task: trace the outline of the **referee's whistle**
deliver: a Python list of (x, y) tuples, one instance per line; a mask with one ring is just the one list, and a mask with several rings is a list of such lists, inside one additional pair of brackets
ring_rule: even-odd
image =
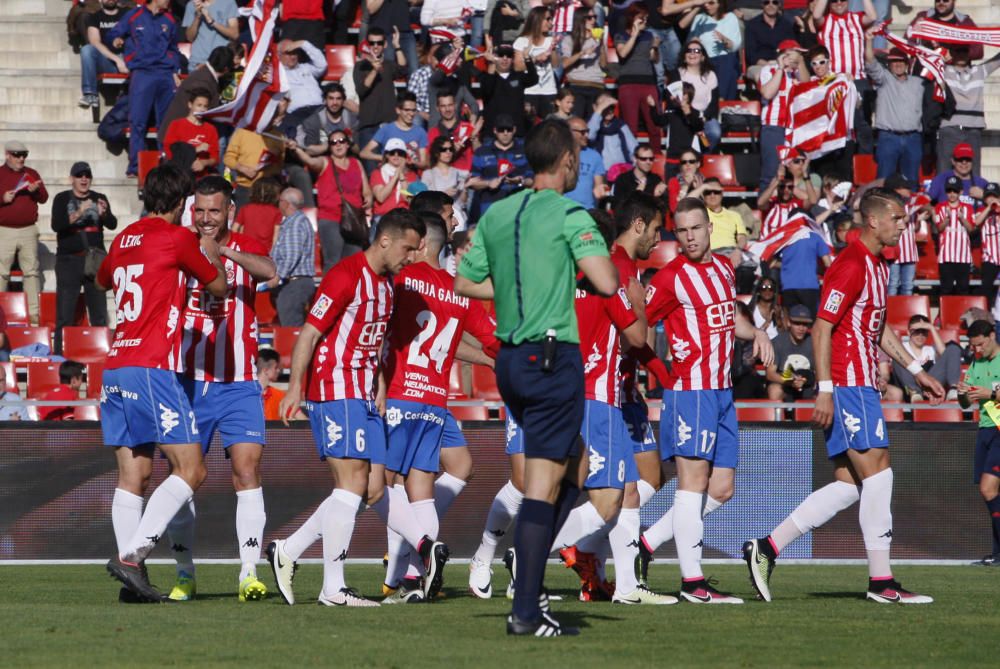
[(556, 353), (556, 330), (552, 329), (548, 329), (543, 344), (543, 353), (541, 369), (545, 372), (551, 372), (554, 368)]

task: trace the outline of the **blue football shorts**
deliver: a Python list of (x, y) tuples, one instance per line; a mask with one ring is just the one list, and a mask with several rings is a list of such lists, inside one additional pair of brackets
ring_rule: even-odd
[(584, 489), (609, 488), (624, 489), (625, 483), (638, 481), (638, 472), (634, 456), (633, 445), (620, 409), (605, 402), (587, 399), (585, 406), (585, 417), (580, 430), (588, 460), (588, 473), (584, 483)]
[(215, 433), (219, 433), (224, 449), (239, 443), (265, 444), (265, 424), (261, 386), (256, 380), (227, 383), (207, 382), (185, 378), (181, 381), (186, 394), (195, 412), (203, 453), (207, 453)]
[(137, 367), (124, 367), (105, 371), (102, 379), (101, 400), (101, 426), (105, 445), (112, 446), (134, 447), (156, 444), (182, 444), (197, 443), (200, 437), (194, 414), (177, 374), (168, 370)]
[(321, 459), (332, 458), (349, 458), (369, 460), (371, 464), (385, 464), (386, 446), (385, 424), (373, 401), (354, 399), (344, 399), (321, 402), (305, 402), (305, 408), (309, 418), (317, 450)]
[(660, 423), (660, 437), (661, 457), (666, 460), (677, 456), (706, 460), (721, 468), (737, 468), (739, 458), (739, 443), (736, 413), (731, 389), (716, 390), (664, 391)]
[(833, 391), (834, 413), (831, 426), (825, 430), (826, 447), (829, 459), (846, 453), (849, 448), (858, 451), (866, 451), (872, 448), (888, 448), (889, 444), (887, 429), (881, 407), (881, 395), (875, 388), (856, 386), (835, 386)]
[(440, 450), (444, 434), (446, 419), (450, 414), (445, 408), (427, 404), (394, 399), (388, 399), (385, 417), (387, 436), (386, 469), (405, 475), (413, 468), (428, 472), (438, 472), (440, 468)]

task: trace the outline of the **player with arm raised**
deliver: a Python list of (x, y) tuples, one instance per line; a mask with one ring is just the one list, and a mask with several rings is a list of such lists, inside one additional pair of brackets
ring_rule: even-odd
[(770, 578), (777, 555), (795, 539), (819, 527), (860, 499), (859, 521), (868, 557), (869, 579), (867, 598), (880, 603), (925, 604), (933, 601), (930, 597), (906, 591), (893, 579), (890, 563), (892, 528), (891, 502), (893, 478), (888, 449), (889, 441), (880, 403), (877, 346), (913, 374), (934, 405), (942, 400), (944, 392), (939, 382), (925, 372), (904, 348), (891, 328), (885, 328), (886, 298), (889, 270), (880, 255), (883, 248), (896, 246), (907, 223), (904, 200), (896, 193), (879, 187), (867, 191), (860, 202), (862, 229), (861, 236), (840, 253), (825, 274), (818, 316), (812, 331), (819, 393), (814, 407), (813, 424), (825, 430), (827, 452), (834, 465), (834, 482), (812, 493), (766, 538), (746, 541), (744, 551), (752, 582), (760, 598), (771, 601)]
[[(232, 479), (237, 498), (235, 526), (242, 565), (238, 581), (238, 598), (240, 602), (264, 599), (268, 589), (256, 576), (266, 518), (259, 466), (264, 444), (265, 426), (260, 386), (256, 379), (257, 333), (255, 306), (256, 283), (274, 278), (275, 268), (266, 248), (252, 238), (230, 231), (228, 222), (234, 208), (231, 202), (232, 187), (221, 176), (208, 176), (197, 182), (194, 199), (193, 220), (197, 235), (216, 240), (225, 270), (227, 293), (219, 299), (206, 292), (202, 283), (193, 277), (188, 278), (185, 304), (181, 318), (185, 392), (195, 413), (203, 453), (207, 453), (214, 435), (217, 431), (232, 467)], [(193, 599), (196, 590), (193, 551), (195, 513), (193, 500), (179, 511), (167, 527), (177, 564), (177, 582), (169, 596), (176, 601)]]
[[(119, 477), (112, 505), (112, 521), (118, 546), (117, 555), (107, 562), (107, 569), (134, 597), (122, 592), (123, 601), (161, 601), (162, 595), (150, 584), (143, 562), (162, 536), (170, 519), (187, 503), (206, 477), (195, 416), (179, 382), (181, 334), (179, 322), (189, 275), (201, 282), (208, 293), (221, 298), (227, 293), (225, 274), (215, 239), (196, 236), (178, 225), (184, 200), (191, 184), (188, 176), (173, 166), (163, 165), (149, 172), (144, 189), (144, 203), (149, 216), (134, 223), (117, 235), (94, 281), (103, 290), (114, 289), (117, 329), (105, 366), (101, 392), (102, 430), (105, 444), (115, 448)], [(143, 514), (141, 501), (152, 472), (154, 447), (158, 446), (170, 463), (171, 475), (154, 490)]]
[(646, 315), (651, 325), (663, 319), (670, 337), (672, 382), (665, 387), (660, 427), (661, 458), (674, 458), (679, 477), (673, 505), (673, 525), (682, 579), (681, 596), (689, 602), (709, 604), (740, 604), (743, 600), (716, 590), (702, 575), (701, 564), (706, 500), (710, 498), (722, 503), (732, 497), (739, 452), (738, 432), (730, 375), (735, 338), (753, 342), (753, 354), (768, 366), (774, 355), (768, 336), (739, 314), (735, 307), (735, 271), (727, 257), (710, 252), (711, 225), (705, 205), (698, 199), (686, 198), (678, 203), (675, 215), (676, 233), (682, 253), (655, 274), (647, 291)]
[[(345, 585), (343, 569), (355, 524), (355, 518), (364, 499), (372, 506), (384, 500), (385, 426), (376, 401), (379, 360), (393, 301), (391, 276), (414, 261), (426, 228), (420, 219), (404, 209), (396, 209), (387, 213), (377, 224), (374, 243), (363, 252), (342, 260), (323, 277), (309, 314), (292, 352), (291, 375), (287, 393), (279, 406), (284, 422), (298, 407), (305, 393), (306, 407), (319, 455), (329, 466), (335, 485), (333, 492), (289, 539), (271, 542), (267, 552), (280, 594), (290, 606), (295, 601), (292, 583), (296, 559), (317, 539), (323, 538), (324, 576), (319, 603), (330, 606), (370, 607), (378, 605)], [(425, 565), (441, 544), (426, 540), (421, 545)]]
[[(384, 375), (387, 383), (386, 418), (388, 441), (386, 468), (393, 485), (388, 492), (391, 504), (410, 504), (419, 520), (421, 536), (438, 537), (439, 519), (435, 505), (435, 479), (441, 467), (440, 452), (449, 429), (457, 430), (446, 407), (451, 369), (456, 357), (490, 360), (483, 351), (461, 351), (463, 332), (468, 331), (478, 339), (491, 356), (495, 356), (499, 343), (492, 334), (495, 327), (479, 303), (453, 293), (454, 277), (438, 264), (439, 253), (447, 241), (445, 221), (437, 214), (423, 211), (420, 215), (426, 226), (424, 260), (407, 267), (394, 279), (395, 304), (386, 341)], [(385, 602), (411, 602), (420, 599), (420, 593), (409, 578), (400, 585), (400, 574), (387, 572), (386, 585), (397, 589)], [(398, 552), (401, 547), (390, 529), (390, 566), (401, 565)], [(428, 596), (433, 597), (439, 589), (439, 585), (429, 588)]]

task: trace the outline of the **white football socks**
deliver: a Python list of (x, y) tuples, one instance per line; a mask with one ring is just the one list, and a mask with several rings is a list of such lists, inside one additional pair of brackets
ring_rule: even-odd
[(193, 495), (193, 489), (178, 475), (171, 475), (153, 492), (133, 536), (128, 542), (120, 556), (121, 559), (128, 562), (137, 563), (145, 559), (164, 533), (167, 525), (177, 512)]
[(116, 488), (114, 493), (111, 510), (112, 514), (112, 522), (118, 553), (122, 553), (126, 543), (133, 537), (142, 516), (143, 498), (120, 488)]
[[(650, 551), (655, 551), (664, 543), (673, 539), (674, 533), (673, 525), (674, 521), (673, 518), (674, 509), (672, 507), (655, 523), (642, 533), (642, 537)], [(706, 494), (704, 497), (704, 501), (702, 513), (703, 518), (719, 508), (723, 503)]]
[(566, 547), (575, 545), (582, 539), (600, 530), (606, 523), (594, 505), (589, 501), (571, 510), (566, 520), (555, 539), (551, 548), (556, 551)]
[(436, 540), (439, 532), (439, 520), (434, 499), (427, 499), (410, 503), (415, 518), (423, 530), (423, 535), (429, 536), (432, 540)]
[(241, 563), (240, 582), (250, 574), (256, 576), (256, 566), (260, 558), (266, 517), (262, 488), (236, 492), (237, 499), (236, 516), (236, 529)]
[(414, 513), (403, 486), (399, 485), (386, 487), (385, 493), (375, 504), (369, 505), (388, 526), (403, 536), (414, 548), (418, 548), (421, 540), (426, 532), (417, 519)]
[(176, 570), (178, 575), (184, 574), (189, 577), (195, 577), (195, 567), (193, 561), (193, 547), (195, 536), (196, 509), (193, 497), (182, 506), (167, 525), (167, 534), (171, 545), (170, 548), (176, 564)]
[(498, 541), (508, 532), (514, 520), (517, 516), (523, 500), (523, 494), (509, 481), (498, 492), (489, 510), (484, 532), (482, 536), (481, 543), (475, 554), (475, 558), (488, 564), (494, 559)]
[(893, 470), (889, 468), (863, 480), (860, 496), (859, 520), (867, 553), (870, 579), (886, 579), (892, 576), (890, 564), (890, 548), (892, 540), (892, 523), (891, 504), (893, 481)]
[(822, 526), (840, 512), (858, 501), (860, 495), (858, 487), (853, 484), (840, 481), (835, 481), (810, 494), (787, 518), (772, 531), (770, 538), (776, 551), (780, 553), (785, 547), (801, 536)]
[(438, 518), (442, 518), (466, 485), (465, 481), (445, 472), (438, 477), (434, 484), (434, 500)]
[(616, 593), (627, 594), (632, 592), (637, 588), (638, 583), (635, 571), (635, 559), (638, 554), (638, 543), (640, 524), (640, 513), (638, 508), (630, 509), (623, 508), (619, 513), (617, 520), (608, 536), (615, 565)]
[(702, 511), (704, 494), (690, 491), (676, 490), (673, 509), (673, 522), (676, 545), (681, 574), (684, 581), (702, 578), (701, 564), (703, 535), (703, 522)]
[(639, 507), (641, 508), (656, 494), (656, 489), (643, 479), (639, 479), (636, 483), (639, 497)]
[(305, 551), (314, 543), (322, 537), (322, 521), (327, 508), (332, 502), (332, 494), (322, 502), (308, 519), (291, 535), (285, 540), (284, 550), (288, 557), (294, 561), (298, 560)]
[(323, 553), (324, 561), (323, 593), (330, 597), (346, 586), (344, 578), (344, 568), (356, 520), (356, 516), (362, 501), (361, 497), (344, 489), (335, 489), (329, 499), (330, 503), (325, 505), (322, 520)]

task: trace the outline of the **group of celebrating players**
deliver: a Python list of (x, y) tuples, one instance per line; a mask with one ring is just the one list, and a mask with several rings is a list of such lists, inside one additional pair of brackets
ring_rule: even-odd
[[(736, 309), (734, 267), (710, 250), (711, 223), (701, 200), (684, 199), (673, 216), (680, 254), (641, 287), (636, 261), (647, 258), (660, 237), (662, 215), (655, 199), (636, 192), (610, 216), (567, 205), (566, 221), (579, 221), (577, 240), (592, 255), (610, 256), (618, 275), (617, 292), (579, 281), (575, 303), (586, 396), (578, 462), (569, 472), (590, 499), (556, 521), (546, 545), (581, 575), (581, 599), (634, 604), (674, 604), (679, 599), (651, 591), (646, 578), (654, 550), (674, 538), (682, 577), (680, 596), (690, 603), (739, 604), (743, 600), (715, 589), (702, 574), (703, 518), (733, 497), (740, 443), (729, 373), (736, 338), (752, 342), (754, 355), (766, 366), (773, 356), (770, 340)], [(472, 276), (488, 262), (477, 240), (459, 262), (459, 282), (438, 262), (451, 234), (450, 202), (445, 194), (428, 194), (427, 205), (393, 210), (378, 220), (370, 247), (337, 263), (323, 278), (292, 354), (290, 382), (280, 410), (285, 419), (304, 405), (319, 455), (329, 466), (335, 489), (294, 534), (269, 544), (267, 554), (281, 597), (293, 605), (295, 562), (316, 540), (322, 540), (324, 573), (320, 604), (365, 607), (380, 605), (346, 585), (343, 572), (358, 512), (372, 506), (388, 526), (389, 551), (383, 603), (429, 601), (441, 588), (449, 548), (438, 539), (439, 520), (472, 473), (468, 448), (446, 402), (453, 360), (491, 365), (502, 345), (483, 306), (461, 289), (463, 273)], [(228, 229), (231, 189), (223, 179), (205, 178), (195, 186), (194, 233), (178, 226), (188, 184), (186, 174), (162, 165), (147, 176), (146, 217), (118, 234), (96, 280), (114, 292), (118, 324), (102, 386), (104, 443), (115, 447), (120, 476), (111, 512), (119, 552), (107, 564), (126, 601), (184, 600), (195, 596), (192, 495), (206, 477), (203, 454), (217, 431), (232, 463), (240, 557), (239, 600), (259, 600), (268, 591), (255, 572), (266, 518), (259, 469), (265, 436), (259, 389), (253, 375), (257, 333), (253, 310), (255, 284), (273, 277), (274, 265), (254, 242)], [(814, 334), (819, 389), (813, 421), (825, 429), (836, 481), (814, 492), (767, 538), (747, 541), (744, 552), (756, 593), (770, 602), (770, 575), (784, 546), (860, 500), (860, 523), (870, 564), (867, 597), (877, 602), (926, 603), (932, 599), (901, 588), (890, 568), (892, 470), (878, 392), (876, 346), (913, 372), (933, 402), (944, 397), (940, 384), (923, 371), (884, 323), (888, 271), (878, 253), (897, 242), (906, 222), (903, 202), (893, 192), (873, 187), (861, 200), (862, 233), (827, 270)], [(512, 475), (491, 506), (480, 546), (470, 563), (469, 586), (475, 597), (490, 598), (495, 548), (518, 514), (524, 499), (525, 440), (515, 419), (509, 418), (506, 433)], [(178, 580), (167, 598), (150, 584), (143, 562), (166, 531), (178, 561)], [(665, 386), (659, 441), (654, 438), (635, 378), (640, 363)], [(638, 509), (674, 474), (679, 479), (672, 509), (641, 534)], [(167, 455), (171, 473), (142, 507), (156, 445)], [(647, 344), (647, 327), (663, 320), (672, 359), (669, 370)], [(537, 606), (547, 618), (524, 633), (548, 636), (574, 633), (548, 615), (549, 597), (542, 588)], [(505, 555), (515, 593), (522, 581), (516, 552)], [(539, 175), (577, 165), (568, 159), (532, 167)], [(604, 575), (603, 558), (610, 553), (617, 565), (614, 585)], [(485, 224), (502, 225), (503, 206), (486, 212)], [(564, 198), (539, 186), (540, 198)], [(556, 182), (572, 188), (576, 173)], [(579, 150), (567, 139), (569, 158)]]

